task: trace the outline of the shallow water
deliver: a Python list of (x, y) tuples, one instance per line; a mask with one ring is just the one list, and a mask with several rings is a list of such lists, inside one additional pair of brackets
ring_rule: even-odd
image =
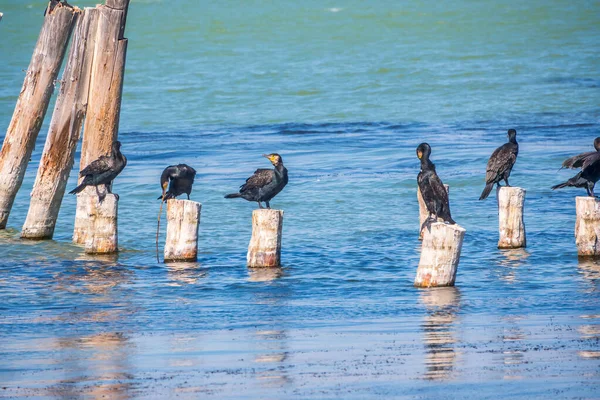
[[(600, 263), (578, 259), (573, 236), (576, 189), (553, 192), (548, 187), (572, 175), (557, 168), (566, 156), (589, 150), (599, 131), (600, 73), (596, 48), (600, 36), (598, 3), (538, 2), (485, 5), (470, 2), (397, 4), (393, 2), (327, 4), (319, 2), (286, 3), (224, 2), (205, 4), (133, 0), (128, 23), (129, 45), (120, 138), (130, 163), (113, 187), (120, 194), (119, 235), (121, 252), (116, 257), (89, 257), (71, 243), (75, 197), (65, 196), (54, 241), (32, 242), (18, 240), (47, 128), (47, 120), (9, 222), (9, 229), (0, 233), (0, 397), (86, 397), (139, 398), (174, 396), (228, 398), (360, 398), (382, 396), (401, 398), (597, 398), (600, 388)], [(428, 140), (440, 176), (449, 186), (453, 218), (467, 230), (455, 288), (418, 290), (411, 287), (419, 257), (415, 146)], [(256, 168), (269, 166), (260, 153), (280, 152), (290, 172), (290, 183), (271, 205), (285, 210), (282, 269), (253, 271), (244, 267), (253, 203), (223, 199)], [(199, 171), (192, 198), (203, 203), (198, 263), (157, 264), (154, 251), (159, 173), (165, 165), (186, 161)], [(527, 189), (526, 216), (528, 248), (520, 251), (497, 251), (497, 215), (495, 199), (479, 202), (487, 157), (504, 140), (508, 127), (519, 131), (520, 154), (510, 182)], [(0, 26), (0, 132), (7, 127), (43, 16), (41, 6), (12, 1), (0, 8), (5, 14)]]

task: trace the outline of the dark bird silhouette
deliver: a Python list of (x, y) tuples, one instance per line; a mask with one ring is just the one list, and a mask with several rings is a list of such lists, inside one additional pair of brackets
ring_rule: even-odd
[(594, 190), (595, 184), (600, 178), (600, 150), (588, 155), (582, 160), (577, 162), (577, 165), (581, 165), (582, 170), (576, 175), (567, 181), (552, 187), (552, 190), (568, 187), (586, 188), (588, 196), (595, 197)]
[(127, 164), (127, 158), (120, 152), (121, 142), (115, 141), (112, 147), (111, 153), (100, 157), (91, 163), (80, 172), (80, 176), (84, 178), (80, 185), (79, 185), (68, 194), (76, 194), (80, 192), (87, 186), (95, 186), (101, 203), (104, 199), (107, 193), (101, 194), (98, 190), (98, 185), (104, 184), (108, 193), (112, 193), (111, 188), (112, 181), (117, 177)]
[(451, 216), (448, 194), (441, 180), (436, 172), (435, 166), (430, 160), (431, 148), (429, 144), (425, 143), (421, 143), (416, 150), (417, 156), (421, 162), (421, 169), (417, 178), (418, 186), (429, 215), (423, 224), (421, 230), (433, 222), (436, 222), (438, 218), (442, 218), (446, 222), (452, 224), (456, 223)]
[(575, 156), (569, 158), (564, 161), (561, 168), (577, 169), (582, 167), (584, 162), (587, 157), (596, 155), (600, 150), (600, 137), (596, 137), (594, 141), (593, 145), (596, 151), (585, 152)]
[(510, 187), (508, 180), (518, 155), (518, 151), (519, 147), (516, 138), (517, 132), (513, 129), (508, 129), (508, 142), (496, 149), (489, 158), (486, 169), (486, 185), (479, 199), (479, 200), (483, 200), (487, 198), (493, 188), (494, 184), (500, 186), (500, 181), (504, 180), (507, 187)]
[(187, 198), (189, 201), (196, 172), (193, 168), (185, 164), (179, 164), (166, 167), (161, 175), (160, 181), (162, 189), (162, 195), (157, 198), (165, 201), (169, 199), (173, 199), (182, 194), (187, 194)]
[(270, 208), (270, 200), (278, 194), (288, 183), (288, 172), (283, 163), (281, 156), (275, 153), (264, 155), (263, 156), (269, 159), (275, 168), (273, 169), (257, 169), (253, 175), (247, 179), (245, 184), (241, 185), (239, 192), (226, 195), (225, 198), (236, 198), (240, 197), (250, 201), (255, 201), (259, 203), (259, 208), (263, 208), (261, 202), (266, 202), (266, 208)]

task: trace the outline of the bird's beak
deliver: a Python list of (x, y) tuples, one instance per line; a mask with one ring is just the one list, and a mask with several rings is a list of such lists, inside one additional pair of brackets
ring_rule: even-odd
[(168, 181), (167, 181), (162, 184), (162, 200), (164, 203), (166, 192), (166, 190), (168, 185)]
[(421, 159), (423, 155), (423, 152), (419, 150), (418, 152), (417, 150), (417, 155), (418, 159)]
[(263, 157), (270, 159), (270, 156), (267, 154), (262, 154)]

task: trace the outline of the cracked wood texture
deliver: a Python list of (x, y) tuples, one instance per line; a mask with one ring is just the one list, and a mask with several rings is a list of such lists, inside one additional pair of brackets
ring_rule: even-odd
[[(96, 7), (98, 14), (98, 23), (94, 47), (86, 115), (84, 126), (80, 165), (80, 171), (99, 157), (110, 153), (113, 143), (117, 140), (122, 91), (126, 57), (127, 41), (123, 36), (129, 0), (113, 0)], [(76, 215), (73, 239), (75, 243), (83, 244), (87, 234), (79, 235), (87, 225), (79, 226), (85, 220), (80, 216)], [(96, 190), (92, 187), (88, 187), (81, 192), (92, 195)], [(83, 209), (77, 206), (77, 210)]]
[(172, 199), (167, 201), (167, 232), (164, 251), (164, 258), (165, 262), (174, 261), (197, 261), (198, 235), (201, 213), (201, 204), (190, 200), (182, 200)]
[[(427, 210), (426, 206), (422, 197), (420, 189), (417, 186), (417, 196), (419, 207), (419, 229), (420, 229), (429, 214)], [(420, 230), (419, 235), (419, 240), (422, 240), (423, 236), (423, 232), (424, 231)], [(449, 185), (445, 184), (444, 185), (445, 189), (449, 196)]]
[(600, 200), (592, 197), (576, 197), (576, 214), (575, 237), (579, 256), (591, 256), (595, 257), (600, 256)]
[(118, 235), (117, 222), (118, 200), (114, 194), (106, 194), (104, 201), (100, 204), (97, 194), (88, 194), (80, 193), (78, 196), (77, 209), (76, 214), (81, 221), (76, 220), (76, 224), (81, 230), (78, 234), (81, 238), (81, 242), (85, 247), (85, 253), (90, 254), (110, 254), (118, 252)]
[(414, 286), (420, 287), (454, 286), (457, 269), (459, 263), (463, 240), (466, 230), (458, 225), (449, 225), (441, 222), (431, 223), (431, 230), (424, 229), (424, 233), (421, 251), (421, 255), (414, 284)]
[(503, 249), (510, 249), (526, 247), (526, 234), (523, 213), (526, 191), (518, 187), (504, 187), (497, 188), (497, 195), (499, 214), (499, 237), (498, 248)]
[(31, 195), (31, 201), (26, 220), (21, 233), (21, 237), (32, 239), (51, 239), (53, 235), (57, 218), (65, 191), (70, 172), (73, 166), (75, 153), (86, 111), (94, 40), (97, 24), (98, 11), (94, 8), (86, 8), (77, 21), (64, 73), (60, 90), (56, 103), (35, 183)]
[(0, 230), (5, 228), (16, 195), (20, 187), (38, 135), (46, 113), (51, 96), (54, 90), (54, 84), (60, 69), (71, 33), (79, 11), (72, 7), (51, 2), (48, 7), (42, 28), (31, 59), (17, 103), (0, 152)]
[(249, 244), (247, 256), (247, 267), (280, 267), (283, 216), (284, 212), (282, 210), (268, 209), (258, 209), (253, 211), (252, 216), (252, 236)]

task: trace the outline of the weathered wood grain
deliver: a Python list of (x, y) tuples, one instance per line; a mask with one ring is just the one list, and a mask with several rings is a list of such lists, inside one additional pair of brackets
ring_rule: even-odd
[(499, 214), (499, 237), (498, 248), (503, 249), (510, 249), (526, 247), (526, 233), (523, 215), (524, 204), (525, 200), (526, 190), (518, 187), (505, 187), (497, 187), (497, 194)]
[(284, 212), (282, 210), (268, 209), (258, 209), (253, 211), (252, 216), (252, 236), (249, 244), (247, 256), (247, 267), (279, 267), (281, 262), (281, 250), (282, 234), (283, 216)]
[(201, 213), (201, 204), (190, 200), (182, 200), (172, 199), (167, 201), (167, 232), (164, 253), (164, 258), (165, 262), (174, 261), (197, 261), (198, 235)]
[(420, 260), (414, 284), (415, 287), (454, 286), (457, 269), (459, 263), (463, 240), (466, 230), (457, 224), (451, 225), (440, 222), (431, 223), (431, 229), (425, 229), (422, 244)]
[(593, 197), (581, 197), (576, 197), (576, 214), (575, 237), (579, 256), (591, 256), (595, 257), (600, 256), (600, 200)]

